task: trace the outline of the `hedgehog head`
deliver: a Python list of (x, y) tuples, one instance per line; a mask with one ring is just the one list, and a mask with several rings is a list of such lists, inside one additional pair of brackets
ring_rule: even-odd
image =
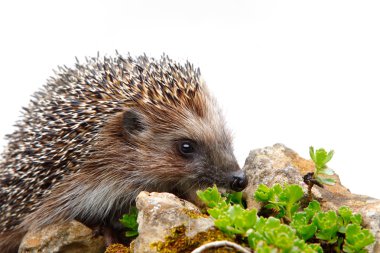
[[(239, 191), (245, 188), (247, 184), (246, 176), (239, 167), (233, 153), (231, 134), (226, 127), (224, 118), (216, 102), (201, 79), (199, 72), (188, 63), (183, 67), (163, 57), (159, 63), (141, 57), (137, 65), (140, 69), (138, 75), (140, 79), (133, 81), (133, 76), (128, 80), (121, 81), (135, 86), (128, 86), (129, 99), (124, 103), (121, 111), (116, 114), (102, 127), (96, 140), (96, 150), (89, 170), (100, 170), (113, 174), (106, 177), (134, 184), (131, 188), (139, 190), (174, 192), (183, 197), (193, 200), (196, 189), (203, 188), (215, 184), (224, 189)], [(115, 83), (121, 83), (114, 77), (108, 77)]]

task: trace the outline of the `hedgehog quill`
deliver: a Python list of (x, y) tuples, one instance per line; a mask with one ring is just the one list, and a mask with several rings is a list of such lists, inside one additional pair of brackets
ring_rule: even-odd
[[(21, 120), (17, 122), (15, 131), (7, 136), (8, 144), (3, 153), (0, 168), (0, 249), (4, 252), (16, 252), (23, 236), (30, 229), (38, 229), (50, 224), (75, 219), (91, 227), (109, 228), (100, 231), (119, 230), (118, 220), (129, 208), (140, 191), (170, 192), (190, 201), (196, 202), (195, 190), (214, 185), (238, 192), (247, 186), (246, 174), (239, 168), (233, 153), (231, 136), (219, 107), (201, 77), (200, 71), (187, 62), (183, 66), (165, 56), (158, 60), (144, 56), (134, 58), (129, 55), (123, 56), (118, 54), (113, 57), (99, 57), (89, 58), (83, 63), (77, 62), (73, 68), (61, 67), (42, 89), (35, 93), (29, 105), (24, 108)], [(105, 236), (111, 241), (116, 239), (105, 232)]]

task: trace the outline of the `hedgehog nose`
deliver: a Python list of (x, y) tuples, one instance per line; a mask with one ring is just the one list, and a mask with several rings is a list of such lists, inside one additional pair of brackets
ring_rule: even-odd
[(248, 180), (246, 174), (243, 170), (239, 170), (239, 171), (233, 173), (232, 175), (232, 179), (230, 183), (230, 186), (233, 191), (240, 191), (244, 190), (247, 186), (248, 184)]

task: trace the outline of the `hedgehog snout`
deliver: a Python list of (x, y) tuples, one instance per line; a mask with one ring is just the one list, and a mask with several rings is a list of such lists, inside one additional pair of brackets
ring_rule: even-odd
[(232, 174), (231, 172), (230, 187), (233, 191), (238, 191), (238, 192), (243, 190), (247, 187), (248, 183), (248, 179), (246, 173), (242, 170), (238, 170), (240, 171), (234, 171)]

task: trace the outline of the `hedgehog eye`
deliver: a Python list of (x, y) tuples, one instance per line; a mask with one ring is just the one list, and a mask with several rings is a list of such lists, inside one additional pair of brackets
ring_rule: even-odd
[(181, 140), (183, 141), (179, 141), (178, 145), (178, 149), (180, 154), (185, 157), (190, 157), (195, 151), (195, 143), (193, 141), (189, 140)]

